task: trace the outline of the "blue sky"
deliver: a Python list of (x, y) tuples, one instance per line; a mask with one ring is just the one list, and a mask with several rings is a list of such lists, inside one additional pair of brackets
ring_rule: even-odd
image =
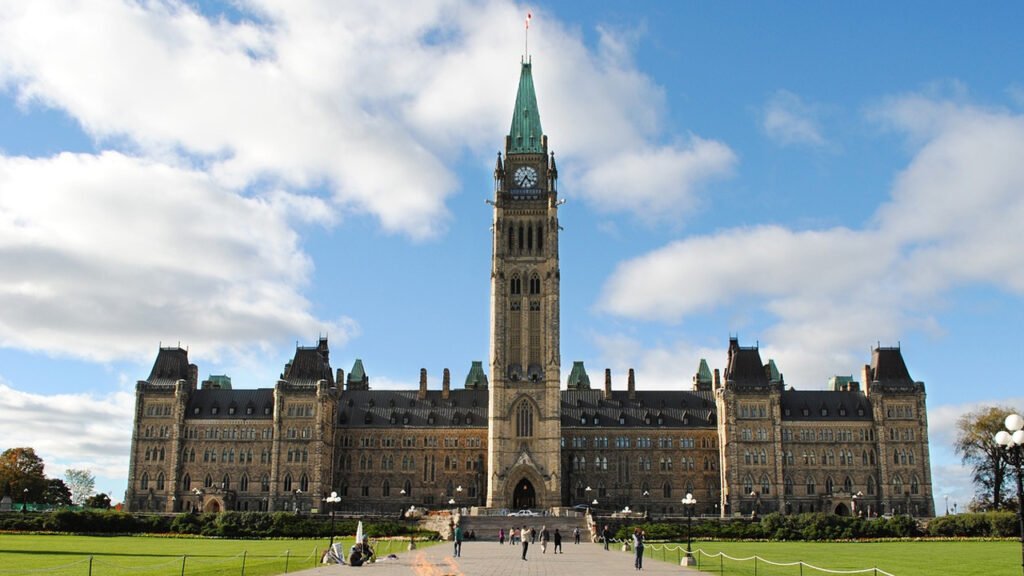
[(446, 366), (457, 382), (488, 353), (489, 206), (494, 158), (509, 127), (523, 46), (523, 16), (532, 11), (530, 46), (541, 116), (561, 175), (562, 359), (584, 361), (593, 377), (611, 367), (616, 388), (632, 366), (640, 388), (687, 388), (701, 357), (721, 368), (730, 334), (775, 360), (790, 386), (821, 389), (831, 374), (859, 374), (874, 345), (900, 345), (912, 375), (928, 387), (934, 494), (965, 503), (972, 490), (951, 449), (953, 422), (969, 408), (995, 403), (1024, 408), (1014, 376), (1024, 320), (1024, 257), (1017, 231), (1024, 218), (1024, 89), (1020, 5), (929, 3), (539, 3), (485, 2), (347, 3), (309, 2), (125, 3), (0, 2), (0, 426), (0, 446), (35, 445), (54, 476), (67, 467), (90, 467), (117, 500), (124, 494), (134, 382), (147, 376), (159, 344), (187, 346), (202, 375), (228, 373), (237, 387), (270, 387), (295, 349), (329, 333), (334, 366), (347, 370), (361, 357), (375, 387), (411, 387), (424, 366), (436, 387)]

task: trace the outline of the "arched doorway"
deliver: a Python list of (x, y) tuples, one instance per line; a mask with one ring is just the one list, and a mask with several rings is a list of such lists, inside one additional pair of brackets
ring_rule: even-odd
[(210, 499), (206, 504), (204, 508), (204, 512), (213, 513), (218, 513), (221, 511), (221, 507), (220, 502), (215, 499)]
[(531, 482), (524, 477), (516, 486), (512, 500), (512, 508), (517, 509), (532, 508), (536, 506), (536, 495), (535, 490)]
[(834, 512), (835, 515), (844, 517), (850, 515), (850, 511), (844, 503), (840, 503), (835, 507)]

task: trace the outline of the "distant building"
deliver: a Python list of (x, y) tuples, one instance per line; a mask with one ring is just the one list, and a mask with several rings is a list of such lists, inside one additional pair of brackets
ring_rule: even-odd
[(530, 63), (524, 61), (510, 131), (495, 164), (491, 282), (491, 359), (486, 373), (481, 361), (472, 362), (461, 389), (452, 389), (447, 368), (440, 389), (430, 389), (423, 369), (418, 390), (373, 390), (362, 361), (357, 358), (349, 375), (331, 368), (326, 337), (314, 347), (299, 347), (273, 388), (234, 389), (228, 376), (212, 376), (198, 386), (198, 370), (182, 348), (161, 348), (149, 378), (138, 383), (126, 506), (133, 510), (167, 511), (274, 510), (308, 511), (322, 508), (322, 499), (333, 490), (343, 497), (343, 507), (394, 511), (415, 504), (523, 508), (564, 506), (580, 503), (678, 513), (683, 495), (694, 493), (700, 513), (725, 515), (819, 511), (842, 515), (896, 513), (933, 516), (924, 385), (911, 379), (899, 348), (876, 348), (858, 383), (851, 375), (832, 378), (829, 391), (788, 389), (774, 361), (763, 362), (757, 347), (742, 347), (730, 338), (724, 369), (712, 371), (703, 359), (687, 388), (668, 391), (638, 391), (631, 369), (624, 388), (613, 389), (611, 372), (606, 370), (602, 387), (594, 388), (582, 362), (574, 362), (564, 391), (561, 386), (557, 168), (541, 128)]

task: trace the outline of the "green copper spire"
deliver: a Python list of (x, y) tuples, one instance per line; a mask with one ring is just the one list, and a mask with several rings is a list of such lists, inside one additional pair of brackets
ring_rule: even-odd
[(521, 74), (509, 138), (508, 154), (517, 153), (543, 153), (543, 135), (533, 82), (531, 63), (524, 60), (522, 64)]

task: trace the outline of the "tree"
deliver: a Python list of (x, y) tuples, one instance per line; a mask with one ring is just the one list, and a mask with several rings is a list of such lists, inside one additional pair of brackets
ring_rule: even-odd
[(41, 500), (46, 488), (46, 479), (44, 473), (44, 463), (31, 446), (6, 449), (0, 456), (0, 491), (12, 497), (16, 501), (22, 501), (25, 497), (24, 489), (28, 489), (27, 496), (29, 500), (37, 501)]
[(95, 476), (87, 469), (70, 469), (66, 469), (64, 481), (71, 492), (72, 502), (77, 505), (81, 505), (90, 497), (94, 494), (95, 484)]
[(57, 507), (68, 506), (72, 504), (72, 494), (70, 490), (63, 480), (55, 478), (47, 479), (47, 485), (42, 500), (46, 504)]
[(1003, 429), (1006, 416), (1015, 411), (1005, 407), (989, 406), (964, 415), (957, 421), (957, 438), (954, 446), (957, 454), (961, 456), (963, 463), (971, 466), (973, 474), (972, 478), (977, 490), (975, 500), (980, 507), (990, 506), (995, 509), (1004, 507), (1003, 495), (1005, 484), (1008, 479), (1008, 463), (1006, 459), (1005, 450), (994, 442), (994, 437), (997, 432)]
[(103, 492), (90, 497), (86, 500), (84, 505), (88, 508), (92, 508), (109, 509), (111, 506), (111, 501), (109, 496)]

